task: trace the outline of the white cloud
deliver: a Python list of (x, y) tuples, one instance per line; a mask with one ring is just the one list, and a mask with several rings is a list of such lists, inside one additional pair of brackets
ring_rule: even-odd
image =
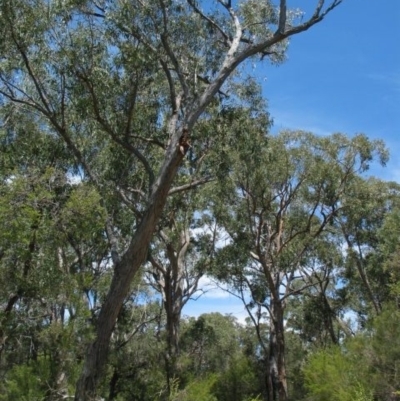
[(204, 294), (197, 299), (190, 300), (185, 306), (183, 313), (183, 315), (197, 317), (205, 313), (217, 312), (226, 315), (230, 315), (236, 318), (239, 323), (244, 325), (248, 314), (241, 300), (237, 297), (226, 290), (227, 286), (222, 284), (218, 284), (209, 276), (205, 275), (200, 279), (199, 288), (203, 290)]
[(228, 299), (231, 295), (226, 290), (226, 285), (219, 284), (209, 276), (205, 275), (199, 280), (198, 288), (204, 292), (204, 295), (202, 295), (202, 298), (217, 299)]

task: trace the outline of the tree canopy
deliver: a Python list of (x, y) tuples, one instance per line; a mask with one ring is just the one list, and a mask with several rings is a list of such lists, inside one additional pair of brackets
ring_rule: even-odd
[[(272, 120), (250, 63), (284, 63), (290, 38), (320, 23), (343, 0), (318, 1), (309, 18), (285, 1), (105, 0), (3, 0), (0, 5), (0, 219), (2, 230), (0, 237), (0, 375), (2, 379), (0, 399), (61, 400), (75, 396), (75, 400), (194, 400), (285, 400), (308, 393), (317, 398), (328, 393), (312, 370), (329, 353), (337, 370), (341, 363), (357, 371), (352, 359), (346, 359), (345, 350), (364, 346), (364, 335), (375, 339), (372, 353), (384, 353), (377, 366), (388, 373), (397, 363), (381, 345), (387, 310), (398, 307), (398, 184), (364, 176), (373, 161), (387, 162), (385, 145), (361, 134), (349, 137), (341, 133), (323, 137), (299, 130), (270, 135)], [(232, 317), (213, 314), (188, 319), (182, 313), (185, 303), (199, 295), (199, 280), (206, 274), (242, 300), (249, 315), (248, 325), (240, 325)], [(365, 378), (347, 388), (354, 397), (378, 394), (374, 358), (366, 356)], [(385, 396), (398, 390), (395, 374), (385, 381)], [(313, 354), (304, 370), (295, 360)], [(230, 239), (222, 246), (219, 240), (222, 235)], [(358, 317), (348, 322), (349, 312)]]

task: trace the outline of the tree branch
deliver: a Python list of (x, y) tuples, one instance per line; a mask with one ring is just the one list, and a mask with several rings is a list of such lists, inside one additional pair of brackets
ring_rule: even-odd
[(34, 73), (30, 64), (29, 59), (26, 53), (16, 37), (14, 29), (14, 25), (11, 20), (9, 23), (12, 39), (18, 50), (23, 60), (29, 76), (31, 79), (34, 85), (42, 103), (48, 114), (50, 117), (53, 113), (53, 111), (49, 104), (43, 88), (39, 80)]
[(231, 39), (219, 25), (213, 20), (206, 15), (198, 8), (193, 0), (187, 0), (188, 4), (192, 7), (194, 11), (198, 14), (218, 31), (223, 36), (226, 45), (231, 46)]
[(279, 19), (278, 32), (282, 34), (284, 33), (286, 28), (287, 8), (286, 0), (280, 0), (280, 6), (279, 11), (280, 9), (279, 15)]
[(166, 75), (169, 87), (170, 94), (171, 110), (172, 113), (176, 113), (179, 111), (178, 107), (180, 103), (176, 100), (178, 99), (176, 92), (175, 84), (171, 74), (171, 72), (166, 62), (160, 58), (160, 63), (165, 74)]
[(201, 185), (205, 184), (209, 182), (215, 181), (215, 178), (208, 177), (204, 177), (197, 180), (195, 180), (187, 184), (182, 185), (177, 187), (171, 188), (169, 192), (168, 191), (168, 195), (172, 195), (186, 190), (195, 188)]
[(168, 20), (167, 9), (165, 5), (163, 0), (160, 0), (163, 16), (163, 26), (164, 30), (162, 34), (160, 35), (162, 44), (177, 73), (185, 98), (188, 99), (189, 95), (189, 88), (186, 81), (185, 77), (181, 69), (181, 67), (172, 49), (169, 44), (168, 37)]
[(226, 62), (228, 65), (231, 60), (231, 59), (237, 51), (239, 47), (241, 41), (242, 35), (242, 29), (239, 18), (238, 17), (231, 6), (231, 2), (230, 1), (226, 3), (224, 3), (220, 2), (225, 6), (229, 13), (234, 23), (235, 27), (235, 34), (232, 40), (230, 48), (228, 51), (222, 67), (223, 68)]
[(129, 137), (132, 138), (140, 140), (144, 142), (150, 143), (158, 146), (165, 150), (166, 148), (165, 144), (164, 144), (156, 139), (152, 138), (146, 138), (142, 136), (133, 134), (130, 134)]
[(99, 103), (92, 83), (88, 77), (84, 74), (77, 70), (76, 72), (77, 77), (81, 79), (85, 84), (88, 89), (92, 99), (92, 104), (96, 119), (107, 133), (108, 133), (112, 140), (122, 146), (126, 150), (133, 154), (142, 164), (149, 177), (149, 191), (154, 181), (155, 176), (153, 171), (147, 159), (138, 149), (128, 142), (119, 138), (112, 128), (105, 119), (101, 116)]

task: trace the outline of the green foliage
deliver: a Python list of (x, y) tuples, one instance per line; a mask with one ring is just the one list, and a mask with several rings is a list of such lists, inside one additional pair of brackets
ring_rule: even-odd
[(141, 280), (137, 280), (135, 295), (125, 303), (120, 313), (117, 327), (115, 328), (106, 377), (99, 392), (107, 399), (121, 401), (129, 399), (137, 399), (143, 401), (165, 400), (168, 392), (165, 377), (165, 343), (161, 337), (164, 333), (159, 326), (165, 324), (164, 318), (161, 314), (162, 310), (159, 303), (153, 299), (151, 293)]
[(337, 219), (348, 247), (344, 275), (348, 283), (346, 291), (352, 297), (353, 305), (360, 315), (362, 323), (365, 323), (366, 316), (372, 312), (376, 314), (380, 313), (385, 302), (393, 302), (396, 298), (396, 285), (398, 277), (395, 261), (398, 243), (397, 227), (395, 223), (399, 208), (398, 200), (399, 188), (397, 183), (386, 182), (373, 178), (365, 180), (357, 179), (349, 189), (348, 194), (344, 200), (343, 209)]
[[(181, 342), (183, 353), (181, 363), (188, 367), (191, 375), (199, 375), (209, 372), (218, 372), (226, 370), (231, 363), (230, 359), (235, 357), (236, 353), (239, 352), (237, 338), (237, 324), (234, 319), (228, 316), (224, 316), (216, 312), (217, 313), (204, 314), (195, 319), (191, 319), (183, 330)], [(226, 357), (228, 354), (230, 358)]]
[(262, 391), (258, 380), (256, 367), (253, 361), (243, 355), (238, 355), (230, 359), (229, 367), (218, 375), (218, 379), (215, 383), (212, 390), (218, 401), (244, 401), (257, 396)]
[(328, 400), (337, 401), (372, 400), (372, 390), (365, 367), (360, 359), (355, 355), (350, 355), (343, 353), (340, 347), (334, 347), (329, 349), (320, 351), (311, 356), (304, 370), (305, 384), (313, 400), (318, 401), (323, 401)]
[(179, 390), (175, 387), (173, 392), (170, 394), (169, 401), (219, 401), (212, 393), (212, 388), (215, 383), (217, 379), (217, 375), (209, 375), (203, 378), (191, 381), (183, 390)]
[[(193, 384), (198, 382), (199, 378), (206, 380), (209, 395), (220, 401), (244, 401), (256, 396), (262, 392), (262, 385), (259, 375), (258, 366), (253, 354), (253, 348), (250, 352), (249, 335), (244, 328), (236, 323), (232, 317), (222, 315), (218, 313), (202, 314), (196, 319), (190, 319), (183, 327), (181, 344), (182, 350), (178, 363), (181, 380), (184, 390), (191, 389)], [(210, 381), (212, 377), (212, 385)]]
[(312, 400), (358, 400), (389, 399), (400, 388), (400, 382), (398, 378), (398, 365), (400, 358), (400, 315), (399, 310), (387, 305), (380, 316), (374, 317), (365, 333), (360, 333), (354, 338), (347, 340), (344, 344), (315, 352), (309, 358), (303, 371), (305, 379), (305, 385), (310, 395)]
[(45, 360), (42, 359), (29, 365), (17, 365), (10, 369), (4, 381), (0, 385), (0, 401), (41, 401), (44, 399), (46, 392), (46, 381), (49, 377), (50, 372), (49, 367)]
[(303, 131), (285, 131), (273, 137), (266, 137), (255, 124), (247, 129), (254, 139), (241, 142), (246, 135), (235, 137), (236, 144), (226, 152), (229, 158), (229, 169), (214, 185), (210, 194), (213, 200), (212, 209), (218, 223), (225, 231), (229, 239), (228, 245), (217, 250), (212, 273), (241, 298), (259, 334), (262, 323), (269, 323), (270, 329), (267, 335), (258, 335), (259, 342), (266, 355), (265, 366), (278, 366), (276, 370), (269, 369), (269, 382), (273, 384), (269, 397), (274, 398), (286, 390), (286, 369), (284, 361), (285, 335), (284, 323), (287, 312), (296, 315), (287, 305), (295, 296), (301, 305), (301, 316), (297, 310), (297, 322), (295, 326), (309, 342), (338, 343), (344, 329), (339, 316), (346, 306), (342, 297), (336, 294), (337, 273), (343, 266), (343, 239), (337, 235), (338, 229), (337, 220), (338, 216), (355, 206), (349, 204), (349, 198), (359, 182), (365, 182), (361, 176), (375, 159), (384, 164), (387, 159), (387, 152), (383, 142), (370, 140), (364, 135), (357, 135), (352, 138), (339, 134), (321, 137)]
[(366, 362), (370, 368), (375, 392), (381, 399), (389, 398), (392, 393), (394, 393), (400, 389), (399, 367), (400, 355), (400, 312), (398, 308), (389, 304), (385, 308), (379, 316), (373, 318), (370, 328), (369, 342), (365, 344), (364, 352)]

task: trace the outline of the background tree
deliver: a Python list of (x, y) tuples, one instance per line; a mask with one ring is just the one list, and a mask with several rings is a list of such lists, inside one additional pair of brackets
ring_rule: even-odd
[[(99, 278), (103, 273), (108, 251), (103, 238), (105, 215), (100, 204), (100, 197), (89, 183), (75, 184), (71, 182), (69, 172), (69, 156), (61, 142), (37, 130), (23, 118), (16, 124), (8, 124), (8, 129), (0, 132), (0, 145), (2, 149), (0, 162), (1, 178), (0, 221), (4, 229), (0, 238), (1, 256), (0, 260), (1, 302), (0, 321), (1, 355), (0, 370), (2, 376), (11, 369), (18, 371), (18, 364), (27, 364), (31, 372), (39, 369), (42, 373), (41, 392), (49, 400), (61, 399), (69, 390), (70, 377), (76, 378), (76, 365), (72, 360), (82, 358), (84, 344), (81, 339), (90, 333), (90, 326), (87, 321), (93, 318), (99, 286)], [(25, 138), (28, 132), (30, 141)]]
[[(345, 278), (348, 282), (348, 292), (353, 295), (355, 301), (354, 306), (362, 321), (366, 319), (372, 309), (376, 315), (381, 313), (383, 304), (390, 300), (390, 293), (391, 271), (384, 267), (390, 253), (395, 251), (397, 239), (393, 242), (397, 231), (392, 219), (398, 215), (398, 194), (399, 188), (396, 183), (382, 181), (375, 178), (365, 180), (359, 179), (349, 191), (344, 203), (343, 213), (338, 214), (336, 219), (345, 240), (347, 257)], [(389, 248), (385, 245), (390, 243)], [(387, 252), (390, 247), (391, 251)]]
[(217, 235), (215, 228), (210, 226), (207, 218), (201, 218), (200, 213), (196, 209), (202, 209), (205, 204), (198, 192), (187, 192), (182, 195), (174, 196), (170, 198), (165, 211), (165, 217), (160, 220), (159, 227), (150, 247), (148, 258), (151, 266), (148, 278), (154, 287), (161, 295), (166, 318), (167, 346), (165, 357), (166, 363), (167, 382), (170, 387), (175, 375), (176, 362), (180, 348), (179, 344), (180, 326), (182, 311), (187, 302), (199, 291), (199, 282), (209, 267)]
[(168, 398), (164, 380), (165, 374), (165, 366), (159, 361), (165, 347), (163, 328), (165, 321), (160, 303), (154, 298), (150, 291), (146, 290), (147, 285), (142, 286), (139, 282), (134, 295), (130, 299), (125, 301), (123, 308), (119, 317), (117, 326), (114, 332), (111, 344), (110, 355), (106, 378), (103, 382), (103, 392), (109, 400), (134, 399), (145, 401), (163, 400)]
[(242, 344), (250, 342), (249, 334), (232, 316), (223, 316), (218, 313), (203, 314), (196, 319), (192, 318), (185, 324), (182, 336), (182, 352), (179, 360), (182, 383), (204, 383), (210, 383), (208, 391), (213, 398), (221, 401), (250, 399), (259, 395), (262, 391), (261, 382), (257, 375), (257, 365), (251, 354), (246, 354), (247, 349)]
[(228, 164), (232, 168), (225, 181), (220, 181), (214, 190), (220, 197), (216, 198), (214, 210), (218, 223), (229, 235), (231, 243), (219, 251), (217, 277), (227, 282), (243, 301), (256, 329), (260, 333), (259, 326), (264, 317), (263, 311), (267, 313), (269, 325), (268, 341), (259, 334), (260, 343), (266, 355), (266, 367), (268, 400), (286, 400), (288, 396), (285, 363), (285, 312), (289, 297), (311, 290), (318, 294), (320, 307), (324, 309), (324, 324), (333, 342), (338, 341), (332, 325), (332, 309), (326, 297), (326, 289), (333, 272), (341, 258), (340, 243), (331, 227), (337, 212), (341, 210), (348, 186), (365, 170), (376, 155), (383, 163), (388, 155), (380, 141), (369, 141), (362, 134), (351, 139), (339, 134), (323, 138), (300, 132), (287, 132), (267, 139), (261, 135), (248, 130), (253, 139), (257, 138), (256, 146), (243, 135), (239, 140), (236, 136)]

